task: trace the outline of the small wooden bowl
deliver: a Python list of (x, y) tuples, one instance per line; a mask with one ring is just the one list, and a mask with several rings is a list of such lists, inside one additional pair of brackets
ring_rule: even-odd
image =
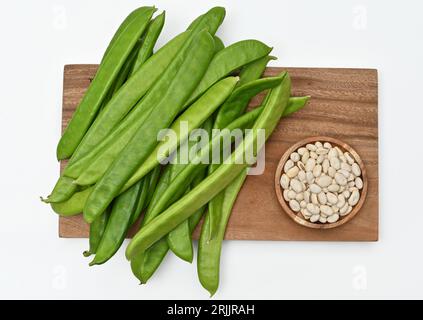
[[(317, 229), (331, 229), (342, 225), (353, 219), (361, 208), (366, 198), (368, 187), (368, 183), (367, 176), (364, 165), (360, 157), (352, 147), (338, 139), (324, 136), (317, 136), (304, 139), (295, 144), (288, 149), (281, 158), (276, 170), (275, 179), (275, 189), (278, 200), (286, 214), (297, 223), (306, 227)], [(353, 208), (351, 212), (334, 223), (312, 223), (303, 218), (301, 212), (295, 213), (289, 206), (283, 197), (282, 188), (280, 184), (280, 179), (283, 172), (283, 168), (291, 153), (308, 144), (317, 142), (318, 141), (332, 143), (332, 146), (338, 146), (342, 151), (350, 153), (360, 167), (361, 171), (361, 177), (363, 181), (363, 187), (360, 191), (360, 198), (358, 203)]]

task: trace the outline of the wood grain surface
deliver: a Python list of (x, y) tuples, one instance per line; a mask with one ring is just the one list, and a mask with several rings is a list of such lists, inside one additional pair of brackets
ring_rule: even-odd
[[(310, 68), (267, 68), (265, 75), (270, 76), (276, 75), (284, 70), (288, 71), (292, 79), (292, 96), (311, 95), (311, 100), (304, 109), (281, 121), (266, 145), (266, 164), (264, 174), (248, 177), (235, 204), (226, 233), (225, 239), (254, 240), (360, 241), (378, 241), (378, 235), (378, 114), (378, 93), (377, 70), (369, 69)], [(307, 137), (321, 135), (337, 138), (349, 144), (359, 153), (367, 170), (369, 187), (365, 203), (354, 219), (338, 228), (323, 230), (307, 228), (297, 224), (285, 214), (277, 200), (274, 185), (275, 170), (281, 157), (290, 146), (298, 141)], [(96, 71), (98, 65), (66, 65), (64, 71), (62, 129), (64, 129)], [(59, 237), (88, 237), (88, 226), (80, 215), (66, 218), (59, 217)], [(263, 97), (258, 95), (251, 103), (251, 107), (257, 106)], [(198, 229), (194, 236), (198, 237)], [(63, 161), (61, 168), (65, 165)]]

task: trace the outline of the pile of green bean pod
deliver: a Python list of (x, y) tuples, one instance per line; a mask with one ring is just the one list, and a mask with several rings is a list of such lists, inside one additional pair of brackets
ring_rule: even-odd
[[(268, 62), (277, 58), (269, 55), (272, 48), (258, 40), (251, 39), (239, 41), (227, 46), (216, 34), (226, 15), (225, 8), (215, 7), (196, 18), (188, 27), (159, 49), (156, 44), (165, 24), (165, 11), (153, 17), (157, 9), (153, 7), (142, 7), (131, 12), (118, 28), (104, 54), (97, 72), (57, 145), (57, 159), (69, 161), (49, 196), (43, 200), (60, 216), (71, 216), (81, 214), (89, 226), (89, 241), (84, 256), (93, 258), (89, 266), (105, 264), (120, 249), (129, 231), (135, 234), (125, 250), (133, 274), (142, 283), (147, 283), (169, 251), (190, 264), (194, 259), (193, 233), (198, 227), (200, 235), (197, 257), (197, 271), (201, 285), (212, 295), (219, 289), (220, 255), (226, 227), (239, 192), (248, 174), (247, 150), (252, 150), (252, 160), (256, 158), (263, 142), (258, 134), (263, 128), (266, 140), (282, 119), (306, 106), (309, 97), (291, 97), (291, 80), (286, 71), (275, 77), (262, 77)], [(251, 100), (262, 92), (266, 96), (258, 107), (247, 110)], [(242, 135), (235, 139), (232, 133), (237, 129)], [(223, 146), (225, 141), (229, 141), (229, 146)]]

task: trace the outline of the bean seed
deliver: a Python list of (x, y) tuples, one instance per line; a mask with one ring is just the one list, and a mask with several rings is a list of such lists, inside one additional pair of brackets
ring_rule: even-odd
[(320, 176), (317, 180), (316, 178), (316, 182), (320, 187), (324, 188), (330, 186), (332, 182), (332, 178), (328, 176), (324, 175), (322, 176)]
[(289, 190), (288, 194), (288, 198), (291, 199), (295, 199), (296, 195), (296, 192), (292, 190)]
[(299, 193), (295, 195), (297, 196), (294, 198), (298, 201), (302, 201), (304, 198), (304, 197), (303, 193)]
[(301, 171), (305, 171), (305, 166), (303, 162), (299, 161), (297, 164), (298, 166)]
[(347, 179), (341, 174), (337, 172), (335, 175), (335, 180), (338, 185), (343, 186), (347, 184)]
[(301, 157), (307, 150), (306, 148), (302, 147), (298, 149), (297, 152)]
[(288, 196), (288, 194), (289, 190), (284, 190), (283, 192), (283, 196), (285, 200), (285, 201), (289, 201), (290, 200)]
[(347, 181), (350, 182), (350, 181), (354, 181), (355, 180), (355, 176), (351, 173), (348, 177)]
[(331, 148), (328, 153), (328, 159), (330, 159), (334, 157), (337, 157), (338, 155), (338, 153), (336, 149), (332, 148)]
[(335, 205), (330, 207), (332, 208), (332, 209), (334, 213), (337, 213), (339, 210), (339, 208)]
[(306, 164), (309, 158), (310, 157), (309, 152), (307, 149), (302, 156), (301, 161), (304, 163), (302, 164)]
[(315, 183), (314, 182), (314, 177), (312, 173), (313, 172), (306, 172), (306, 179), (308, 183), (309, 184)]
[(318, 165), (315, 166), (313, 170), (313, 174), (315, 178), (316, 176), (316, 178), (320, 176), (322, 171), (322, 166), (318, 164)]
[(316, 205), (317, 205), (319, 204), (317, 196), (317, 194), (313, 194), (315, 193), (311, 194), (310, 199), (311, 197), (311, 202)]
[(351, 194), (351, 195), (348, 200), (348, 204), (351, 206), (353, 206), (357, 204), (359, 200), (360, 196), (359, 192), (356, 190), (354, 190)]
[(316, 160), (317, 165), (318, 164), (322, 164), (325, 159), (325, 156), (323, 155), (319, 155)]
[(290, 200), (289, 203), (290, 208), (295, 212), (299, 212), (301, 208), (299, 203), (295, 200)]
[(322, 190), (325, 194), (326, 193), (328, 192), (328, 188), (322, 188)]
[(306, 207), (308, 211), (312, 214), (317, 214), (316, 210), (317, 206), (312, 203), (308, 203)]
[(334, 223), (339, 220), (339, 216), (338, 214), (334, 214), (332, 215), (327, 218), (327, 222), (330, 223)]
[(361, 178), (359, 177), (358, 176), (355, 180), (355, 185), (357, 188), (361, 190), (363, 187), (363, 182)]
[(301, 212), (304, 218), (308, 220), (311, 216), (311, 214), (306, 208), (303, 208), (302, 210), (301, 208)]
[(319, 214), (315, 214), (310, 217), (310, 222), (314, 223), (318, 221), (320, 219), (320, 215)]
[(309, 151), (316, 151), (317, 147), (313, 144), (307, 144), (306, 147)]
[(322, 148), (323, 146), (322, 142), (318, 141), (316, 141), (315, 144), (316, 148)]
[(349, 206), (347, 210), (346, 214), (349, 214), (352, 210), (352, 206)]
[(352, 181), (348, 182), (348, 187), (354, 187), (355, 185), (355, 181)]
[(334, 194), (332, 192), (328, 192), (326, 195), (328, 202), (334, 205), (335, 204), (338, 202), (338, 197)]
[(340, 168), (340, 162), (338, 157), (333, 157), (329, 158), (330, 163), (331, 167), (333, 167), (335, 170), (339, 170)]
[(289, 169), (292, 169), (290, 168), (294, 167), (294, 162), (291, 160), (289, 160), (285, 163), (284, 168), (284, 172), (287, 173)]
[(350, 165), (353, 165), (355, 161), (353, 157), (347, 152), (345, 152), (344, 155), (347, 161)]
[(346, 201), (345, 197), (341, 194), (339, 195), (338, 196), (338, 202), (336, 204), (337, 207), (339, 208), (343, 207)]
[(317, 194), (321, 192), (321, 187), (319, 185), (315, 184), (311, 184), (309, 188), (311, 192)]
[(323, 160), (322, 167), (324, 173), (328, 173), (328, 170), (330, 166), (330, 163), (328, 159), (324, 159), (326, 160)]
[(315, 159), (311, 158), (310, 157), (307, 161), (305, 167), (307, 172), (308, 171), (312, 171), (314, 169), (315, 165)]
[(283, 189), (287, 189), (289, 186), (290, 179), (289, 178), (286, 174), (283, 174), (280, 179), (280, 184)]
[(327, 198), (325, 193), (323, 192), (322, 192), (318, 194), (318, 200), (320, 204), (325, 205), (327, 202)]
[(306, 175), (305, 171), (302, 170), (298, 172), (298, 179), (302, 182), (306, 179)]
[(349, 173), (351, 170), (351, 166), (348, 164), (344, 162), (342, 163), (341, 164), (341, 169), (344, 170), (348, 171)]
[(293, 152), (290, 156), (290, 159), (295, 162), (298, 162), (300, 160), (300, 156), (297, 152)]
[(332, 145), (328, 142), (326, 142), (323, 144), (324, 148), (329, 149), (333, 148), (332, 147)]
[(298, 193), (303, 191), (303, 186), (300, 181), (296, 179), (292, 179), (290, 182), (290, 185), (294, 191)]
[(341, 208), (339, 212), (341, 216), (344, 216), (346, 213), (349, 206), (348, 203), (344, 203), (346, 204)]
[(286, 174), (289, 178), (293, 178), (297, 176), (299, 171), (299, 168), (297, 166), (290, 168), (286, 173)]
[(303, 193), (304, 197), (304, 201), (307, 203), (311, 202), (310, 201), (310, 192), (308, 191), (306, 191)]
[(333, 192), (338, 192), (340, 188), (339, 185), (335, 184), (332, 184), (328, 186), (328, 191)]
[(306, 208), (307, 203), (303, 200), (300, 202), (300, 207), (302, 208)]
[(349, 187), (348, 191), (352, 192), (351, 193), (355, 190), (359, 191), (357, 190), (360, 190), (355, 186), (351, 187)]
[(324, 224), (325, 223), (327, 222), (327, 218), (326, 218), (322, 216), (320, 216), (319, 221), (319, 222)]
[(351, 167), (352, 169), (353, 174), (357, 177), (361, 175), (361, 170), (358, 164), (357, 163), (353, 163)]
[(344, 177), (348, 179), (350, 175), (351, 174), (347, 171), (342, 169), (338, 170), (337, 172), (342, 174)]
[(328, 152), (328, 149), (321, 147), (317, 149), (316, 152), (318, 155), (324, 155), (328, 154), (329, 150)]
[(334, 177), (336, 173), (336, 171), (333, 167), (329, 167), (328, 170), (328, 174), (330, 177)]
[(343, 153), (341, 149), (337, 146), (334, 147), (334, 148), (337, 152), (338, 156), (344, 155), (343, 154)]
[(339, 193), (341, 193), (346, 190), (345, 186), (340, 186), (340, 188), (338, 192)]
[(327, 216), (331, 216), (334, 213), (331, 207), (326, 205), (322, 205), (321, 207), (320, 205), (320, 209), (321, 213), (322, 213)]
[(345, 198), (349, 198), (351, 193), (350, 192), (349, 190), (346, 190), (342, 193)]

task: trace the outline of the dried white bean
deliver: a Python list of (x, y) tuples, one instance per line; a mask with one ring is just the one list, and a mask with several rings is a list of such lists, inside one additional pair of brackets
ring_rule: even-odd
[(351, 194), (349, 190), (346, 190), (342, 193), (345, 198), (349, 198)]
[(298, 163), (297, 161), (297, 166), (299, 167), (300, 171), (305, 171), (305, 166), (303, 162), (299, 161)]
[(298, 149), (297, 152), (301, 157), (307, 150), (306, 148), (302, 147)]
[(318, 194), (318, 200), (320, 204), (325, 205), (327, 202), (327, 198), (325, 193), (323, 192), (322, 192)]
[(315, 184), (311, 184), (309, 188), (310, 190), (310, 192), (317, 194), (321, 192), (321, 187), (319, 185)]
[(317, 180), (316, 178), (316, 182), (320, 187), (325, 188), (331, 185), (332, 181), (332, 178), (328, 176), (324, 175), (322, 176), (320, 176)]
[(328, 173), (328, 170), (330, 166), (330, 163), (328, 159), (324, 159), (322, 163), (322, 168), (324, 173)]
[(297, 196), (294, 198), (298, 201), (302, 201), (304, 198), (304, 194), (303, 193), (299, 193), (295, 195)]
[(311, 199), (311, 203), (317, 205), (319, 205), (318, 198), (317, 199), (317, 194), (313, 193), (312, 193), (310, 197)]
[(306, 172), (306, 180), (308, 183), (309, 184), (315, 183), (314, 182), (314, 177), (312, 173), (313, 172)]
[(359, 177), (358, 176), (355, 180), (355, 185), (357, 188), (361, 190), (363, 187), (363, 182), (361, 178)]
[(342, 174), (344, 177), (348, 179), (350, 175), (351, 174), (347, 171), (342, 169), (338, 170), (337, 172)]
[(313, 144), (307, 144), (306, 147), (309, 151), (316, 151), (317, 147)]
[(299, 212), (301, 208), (300, 209), (300, 204), (295, 200), (290, 200), (289, 203), (290, 208), (295, 212)]
[(310, 222), (314, 223), (318, 221), (320, 219), (320, 215), (318, 214), (314, 214), (316, 215), (312, 215), (310, 218)]
[(325, 223), (327, 222), (327, 218), (322, 216), (320, 216), (319, 221), (319, 222), (324, 224)]
[(304, 199), (306, 202), (307, 203), (311, 202), (310, 201), (310, 192), (308, 191), (306, 191), (302, 194), (304, 195)]
[(324, 148), (331, 149), (332, 147), (332, 145), (328, 142), (326, 142), (323, 144)]
[(322, 142), (318, 141), (316, 141), (315, 144), (316, 147), (319, 148), (323, 147), (323, 146)]
[(344, 177), (345, 176), (337, 172), (335, 175), (335, 180), (338, 185), (343, 186), (347, 184), (347, 179)]
[(347, 152), (345, 152), (344, 155), (348, 163), (351, 165), (355, 162), (354, 158)]
[(347, 180), (348, 182), (353, 181), (355, 180), (355, 176), (351, 173), (348, 177)]
[(316, 160), (317, 165), (318, 164), (322, 164), (325, 159), (325, 156), (323, 155), (319, 155)]
[(314, 204), (310, 203), (306, 205), (308, 206), (306, 207), (308, 211), (312, 214), (319, 214), (320, 212), (320, 210), (318, 206)]
[(351, 195), (348, 200), (348, 204), (351, 206), (353, 206), (357, 204), (359, 200), (360, 196), (359, 192), (356, 190), (354, 190), (351, 194)]
[(346, 171), (351, 172), (351, 166), (348, 164), (344, 162), (342, 163), (341, 164), (341, 169)]
[(321, 147), (317, 149), (316, 152), (317, 155), (323, 155), (321, 156), (328, 154), (329, 150), (325, 148)]
[(326, 195), (328, 202), (334, 205), (338, 202), (338, 198), (334, 193), (330, 192), (329, 191)]
[(349, 206), (348, 203), (344, 203), (346, 204), (339, 210), (340, 215), (343, 216), (345, 215)]
[(283, 196), (285, 200), (285, 201), (289, 201), (290, 200), (288, 196), (289, 190), (284, 190), (283, 192)]
[(331, 148), (328, 153), (328, 159), (330, 159), (334, 157), (337, 157), (338, 155), (338, 153), (336, 149), (332, 148)]
[(335, 205), (330, 207), (332, 208), (332, 209), (334, 213), (335, 213), (339, 212), (339, 208)]
[(293, 178), (297, 176), (299, 172), (299, 168), (297, 166), (290, 168), (286, 173), (286, 174), (289, 178)]
[(322, 166), (318, 164), (314, 167), (313, 172), (314, 177), (316, 177), (316, 178), (320, 176), (322, 171)]
[(298, 193), (303, 191), (303, 187), (302, 183), (298, 180), (297, 179), (293, 179), (290, 181), (290, 185), (294, 191)]
[(334, 213), (331, 207), (326, 205), (322, 205), (321, 207), (320, 205), (320, 209), (321, 213), (322, 213), (327, 216), (331, 216), (333, 213), (334, 215)]
[(338, 196), (338, 202), (336, 204), (337, 207), (339, 208), (343, 207), (346, 201), (345, 197), (341, 194), (339, 195)]
[(333, 178), (335, 176), (336, 172), (336, 171), (333, 167), (329, 167), (328, 170), (328, 172), (327, 172), (329, 176)]
[(302, 208), (306, 208), (307, 203), (303, 200), (300, 202), (300, 207)]
[(309, 156), (309, 152), (307, 149), (302, 156), (301, 161), (304, 163), (302, 164), (306, 164), (308, 159), (309, 159), (310, 155)]
[(285, 173), (290, 169), (293, 167), (294, 167), (294, 163), (293, 161), (289, 159), (289, 161), (288, 159), (284, 166), (284, 171)]
[(280, 179), (280, 184), (283, 189), (287, 189), (289, 186), (290, 179), (289, 178), (286, 174), (283, 174)]
[(291, 199), (295, 199), (296, 195), (296, 192), (292, 190), (289, 190), (288, 194), (288, 198)]
[(302, 170), (298, 172), (298, 178), (301, 182), (305, 182), (303, 181), (307, 178), (306, 177), (305, 171)]
[(353, 163), (351, 167), (352, 169), (353, 174), (357, 177), (361, 175), (361, 170), (358, 164), (357, 163)]
[(354, 187), (355, 185), (355, 181), (352, 181), (348, 182), (348, 187)]
[(308, 171), (312, 171), (314, 169), (315, 165), (315, 159), (311, 158), (310, 157), (307, 161), (305, 167), (307, 172)]
[(328, 191), (333, 192), (338, 192), (340, 188), (339, 185), (335, 184), (332, 184), (328, 186)]
[(334, 223), (339, 220), (339, 216), (338, 214), (334, 214), (332, 215), (327, 218), (327, 222), (330, 223)]
[(339, 170), (340, 168), (340, 161), (338, 157), (333, 157), (329, 158), (330, 163), (331, 167), (332, 167), (336, 170)]
[(306, 208), (303, 208), (302, 210), (301, 208), (301, 212), (304, 218), (308, 220), (311, 216), (311, 214)]
[(300, 156), (297, 152), (293, 152), (290, 156), (290, 159), (295, 162), (298, 162), (300, 160)]
[(315, 159), (315, 161), (318, 157), (318, 156), (315, 152), (311, 151), (310, 154), (310, 158)]

